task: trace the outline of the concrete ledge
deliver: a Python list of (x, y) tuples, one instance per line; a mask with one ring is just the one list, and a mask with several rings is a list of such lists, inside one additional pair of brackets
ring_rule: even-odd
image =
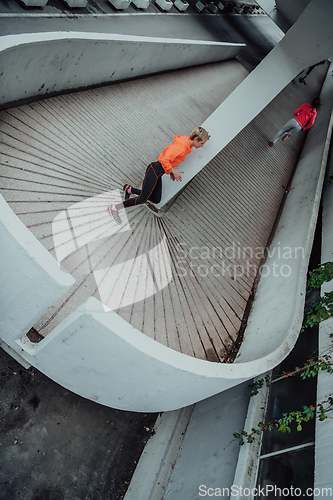
[(237, 440), (233, 438), (233, 432), (243, 430), (248, 405), (249, 397), (245, 394), (246, 384), (242, 384), (195, 405), (191, 416), (177, 461), (175, 465), (163, 500), (191, 500), (203, 498), (217, 498), (212, 496), (216, 487), (221, 489), (220, 497), (233, 498), (235, 491), (228, 495), (227, 490), (231, 491), (232, 485), (243, 486), (242, 483), (234, 483), (234, 473), (240, 448)]
[(283, 211), (270, 248), (265, 270), (266, 276), (262, 275), (257, 289), (256, 296), (245, 332), (244, 340), (235, 363), (241, 364), (260, 357), (264, 360), (269, 350), (277, 353), (275, 366), (283, 360), (293, 347), (298, 337), (303, 317), (307, 271), (319, 209), (333, 125), (332, 109), (333, 105), (333, 82), (331, 77), (332, 65), (330, 65), (321, 93), (322, 109), (318, 114), (315, 126), (311, 128), (301, 155)]
[[(319, 494), (315, 495), (316, 500), (327, 498), (330, 493), (326, 494), (324, 488), (332, 488), (332, 473), (331, 466), (333, 459), (333, 453), (332, 449), (333, 439), (333, 421), (328, 414), (328, 419), (322, 422), (316, 421), (315, 465), (315, 474), (314, 487)], [(322, 244), (321, 263), (333, 261), (333, 182), (327, 182), (325, 186), (323, 194), (322, 225)], [(329, 354), (332, 350), (332, 339), (330, 336), (333, 332), (333, 318), (330, 318), (319, 325), (319, 354)], [(333, 375), (323, 371), (318, 373), (317, 392), (317, 403), (326, 400), (329, 395), (333, 396), (332, 380), (333, 382)], [(327, 283), (324, 283), (321, 289), (321, 296), (325, 293), (333, 290), (333, 280)], [(326, 179), (333, 174), (333, 157), (331, 153), (329, 166)]]
[(11, 347), (17, 351), (16, 339), (27, 333), (36, 322), (72, 285), (75, 281), (71, 275), (60, 270), (59, 264), (25, 226), (12, 211), (1, 195), (0, 197), (0, 231), (1, 245), (0, 272), (2, 281), (1, 290), (1, 305), (0, 334), (2, 339)]
[(48, 0), (21, 0), (24, 5), (30, 7), (42, 7), (47, 5)]
[(4, 36), (0, 38), (0, 71), (2, 75), (2, 90), (0, 94), (0, 106), (7, 105), (27, 98), (65, 92), (70, 89), (78, 89), (122, 80), (131, 79), (150, 74), (234, 58), (245, 44), (224, 43), (205, 41), (155, 38), (151, 37), (77, 32), (51, 32)]
[(161, 500), (164, 496), (165, 491), (167, 486), (183, 442), (185, 433), (194, 407), (192, 406), (171, 412), (166, 412), (158, 417), (154, 429), (154, 434), (146, 445), (136, 468), (129, 487), (125, 496), (125, 500)]
[[(213, 363), (190, 357), (170, 349), (151, 339), (134, 328), (112, 311), (108, 311), (106, 307), (95, 298), (90, 298), (81, 306), (64, 320), (43, 340), (37, 344), (32, 344), (24, 338), (17, 342), (17, 347), (23, 358), (58, 383), (79, 395), (108, 406), (131, 411), (150, 412), (168, 411), (178, 409), (210, 396), (241, 382), (241, 376), (246, 374), (236, 366)], [(255, 366), (248, 371), (257, 371), (259, 367)]]
[[(318, 492), (314, 497), (316, 500), (328, 498), (331, 494), (325, 494), (325, 488), (330, 488), (333, 492), (332, 481), (332, 470), (331, 466), (333, 458), (332, 446), (333, 442), (333, 421), (328, 414), (328, 419), (322, 422), (316, 420), (315, 460), (315, 468), (314, 489)], [(319, 353), (327, 353), (332, 351), (332, 338), (328, 336), (333, 333), (333, 318), (329, 318), (320, 325), (319, 330)], [(325, 372), (318, 373), (317, 396), (317, 402), (319, 403), (327, 399), (328, 396), (333, 396), (332, 383), (332, 374)], [(333, 289), (331, 285), (331, 290)]]
[[(262, 434), (260, 434), (250, 446), (246, 444), (240, 448), (233, 483), (235, 485), (242, 486), (243, 490), (247, 488), (253, 489), (256, 484), (259, 467), (259, 462), (262, 439)], [(258, 422), (264, 422), (267, 406), (269, 394), (269, 388), (265, 385), (255, 397), (250, 397), (244, 427), (240, 431), (245, 430), (249, 435), (252, 431), (252, 429), (257, 427)], [(234, 496), (235, 500), (240, 500), (245, 497), (238, 491)], [(271, 372), (262, 375), (268, 375), (271, 379)], [(259, 377), (253, 380), (256, 382), (260, 377)]]
[(28, 369), (31, 365), (22, 358), (19, 353), (10, 347), (10, 346), (0, 339), (0, 347), (6, 352), (19, 363), (26, 369)]
[(79, 8), (86, 7), (88, 0), (63, 0), (64, 3), (71, 8)]

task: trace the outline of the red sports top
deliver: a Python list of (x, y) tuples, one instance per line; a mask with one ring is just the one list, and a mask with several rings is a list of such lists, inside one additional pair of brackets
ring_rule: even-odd
[(170, 169), (177, 167), (182, 161), (186, 158), (187, 154), (191, 152), (193, 148), (190, 145), (190, 137), (180, 135), (175, 137), (172, 144), (167, 146), (158, 157), (158, 161), (161, 163), (164, 170), (166, 174), (170, 174)]
[[(317, 112), (315, 108), (313, 108), (311, 104), (305, 103), (299, 107), (299, 108), (294, 111), (294, 116), (296, 120), (302, 128), (304, 130), (306, 130), (310, 128), (313, 124), (315, 120)], [(306, 125), (309, 120), (308, 126), (304, 126)]]

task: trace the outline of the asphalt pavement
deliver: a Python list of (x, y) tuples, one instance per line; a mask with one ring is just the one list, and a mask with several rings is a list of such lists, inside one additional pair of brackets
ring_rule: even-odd
[[(63, 388), (32, 367), (26, 369), (0, 348), (0, 395), (1, 407), (0, 430), (0, 500), (114, 500), (122, 498), (127, 488), (137, 462), (146, 443), (152, 432), (157, 415), (121, 411), (106, 407), (83, 398)], [(110, 380), (110, 384), (117, 382)]]

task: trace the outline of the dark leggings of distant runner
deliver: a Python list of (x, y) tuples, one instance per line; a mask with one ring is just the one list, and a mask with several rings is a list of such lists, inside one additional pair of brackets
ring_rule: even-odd
[(162, 184), (161, 177), (165, 172), (160, 162), (156, 161), (148, 165), (143, 182), (141, 190), (136, 188), (131, 187), (131, 193), (140, 196), (126, 200), (114, 207), (118, 210), (125, 208), (135, 206), (145, 203), (148, 199), (154, 203), (159, 203), (161, 199), (162, 189)]

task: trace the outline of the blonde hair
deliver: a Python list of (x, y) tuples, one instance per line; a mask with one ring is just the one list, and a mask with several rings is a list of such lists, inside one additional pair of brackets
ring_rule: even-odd
[(191, 133), (190, 138), (192, 140), (196, 138), (197, 138), (198, 141), (205, 141), (209, 140), (210, 136), (206, 130), (204, 128), (200, 127), (196, 127)]

